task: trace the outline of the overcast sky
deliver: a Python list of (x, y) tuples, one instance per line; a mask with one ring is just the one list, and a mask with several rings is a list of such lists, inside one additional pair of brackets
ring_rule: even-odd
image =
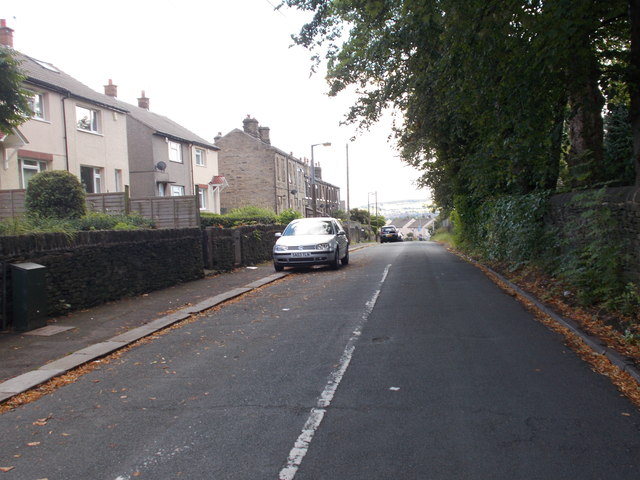
[(0, 15), (14, 31), (14, 48), (25, 54), (51, 63), (96, 91), (103, 92), (110, 78), (118, 87), (118, 98), (135, 105), (143, 89), (150, 100), (150, 110), (168, 117), (209, 141), (220, 132), (224, 135), (235, 128), (242, 128), (242, 121), (248, 114), (269, 128), (273, 145), (300, 158), (311, 158), (311, 144), (331, 142), (331, 147), (314, 147), (314, 159), (322, 166), (322, 179), (340, 187), (342, 200), (346, 200), (346, 146), (349, 142), (350, 207), (366, 206), (368, 193), (378, 191), (378, 202), (411, 199), (428, 200), (428, 192), (414, 187), (420, 173), (401, 162), (388, 138), (390, 133), (389, 122), (381, 124), (350, 142), (356, 127), (339, 125), (353, 99), (346, 96), (328, 98), (326, 82), (321, 75), (310, 76), (310, 53), (300, 47), (292, 47), (291, 33), (297, 33), (307, 17), (294, 10), (273, 11), (279, 0), (107, 0), (98, 2), (83, 0), (1, 0)]

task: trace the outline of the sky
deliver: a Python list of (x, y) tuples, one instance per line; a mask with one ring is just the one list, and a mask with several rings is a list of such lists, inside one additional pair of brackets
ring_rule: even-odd
[(409, 199), (429, 202), (429, 192), (414, 185), (421, 173), (400, 160), (392, 142), (388, 140), (391, 122), (388, 117), (365, 133), (358, 133), (353, 125), (340, 125), (354, 98), (348, 94), (329, 97), (327, 83), (321, 74), (311, 75), (311, 52), (292, 44), (291, 35), (297, 33), (309, 15), (292, 9), (273, 10), (280, 0), (108, 0), (99, 2), (83, 0), (1, 0), (0, 15), (14, 31), (14, 48), (22, 53), (52, 64), (101, 94), (110, 78), (118, 87), (118, 99), (135, 105), (143, 89), (150, 100), (150, 110), (171, 119), (210, 142), (219, 133), (225, 134), (236, 128), (242, 128), (242, 120), (249, 115), (270, 129), (271, 144), (301, 159), (311, 157), (311, 145), (331, 142), (331, 146), (314, 146), (314, 161), (322, 167), (322, 179), (340, 187), (342, 201), (347, 199), (347, 161), (348, 157), (350, 208), (366, 206), (368, 199), (382, 203)]

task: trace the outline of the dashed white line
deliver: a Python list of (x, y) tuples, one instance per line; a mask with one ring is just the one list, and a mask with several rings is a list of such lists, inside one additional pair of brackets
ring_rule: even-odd
[(336, 369), (330, 374), (327, 384), (318, 399), (316, 406), (312, 409), (308, 418), (305, 423), (301, 432), (289, 454), (286, 464), (279, 473), (279, 480), (293, 480), (307, 452), (315, 433), (319, 427), (339, 385), (349, 365), (355, 350), (355, 345), (362, 333), (362, 330), (375, 306), (383, 284), (388, 274), (391, 264), (388, 264), (385, 269), (377, 288), (370, 300), (366, 303), (364, 311), (359, 322), (348, 341)]

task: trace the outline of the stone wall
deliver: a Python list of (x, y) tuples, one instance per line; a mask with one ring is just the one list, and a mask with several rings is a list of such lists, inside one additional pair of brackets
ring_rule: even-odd
[(188, 229), (121, 231), (97, 231), (79, 232), (74, 237), (63, 234), (44, 234), (15, 237), (0, 237), (0, 259), (5, 269), (5, 292), (7, 317), (11, 318), (11, 263), (32, 262), (46, 266), (48, 315), (52, 316), (126, 297), (136, 295), (203, 277), (202, 234), (199, 228)]
[(203, 237), (203, 249), (204, 265), (206, 269), (221, 271), (228, 271), (239, 265), (254, 265), (272, 259), (272, 250), (276, 240), (275, 233), (282, 232), (285, 226), (277, 225), (255, 225), (230, 228), (209, 227), (205, 229)]
[[(604, 197), (604, 205), (611, 210), (614, 227), (608, 234), (614, 239), (621, 239), (625, 249), (625, 274), (630, 281), (640, 282), (640, 187), (618, 187), (606, 190)], [(585, 192), (573, 192), (569, 193), (556, 195), (551, 198), (551, 210), (547, 221), (556, 226), (566, 222), (580, 213), (572, 202), (573, 197)], [(575, 239), (576, 243), (580, 241), (579, 237)]]

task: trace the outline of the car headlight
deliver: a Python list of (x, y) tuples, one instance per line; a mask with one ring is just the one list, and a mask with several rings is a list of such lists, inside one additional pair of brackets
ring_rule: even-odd
[(275, 245), (274, 250), (276, 252), (283, 252), (288, 250), (288, 247), (284, 245)]
[(316, 248), (318, 249), (316, 250), (330, 250), (330, 245), (327, 243), (320, 243), (322, 244), (318, 244)]

